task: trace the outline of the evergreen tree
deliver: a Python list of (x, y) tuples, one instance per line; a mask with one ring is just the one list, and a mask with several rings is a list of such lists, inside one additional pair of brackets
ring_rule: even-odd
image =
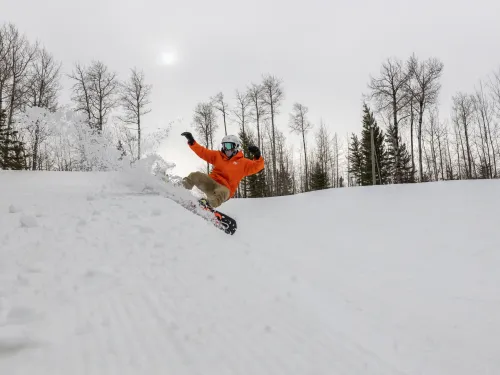
[(357, 134), (352, 134), (351, 141), (349, 148), (349, 170), (348, 168), (349, 173), (353, 175), (356, 180), (356, 183), (360, 185), (361, 181), (362, 170), (363, 160), (361, 150), (361, 145), (358, 138)]
[(344, 186), (344, 180), (343, 176), (340, 176), (339, 179), (339, 186), (337, 187), (343, 188)]
[(6, 124), (7, 117), (5, 108), (0, 111), (0, 169), (9, 169), (16, 170), (27, 169), (24, 143), (18, 140), (18, 132), (11, 129), (8, 131)]
[(5, 109), (1, 109), (3, 110), (0, 110), (0, 167), (1, 169), (5, 169), (6, 160), (7, 156), (7, 148), (6, 150), (8, 140), (7, 135), (6, 118), (7, 118)]
[(480, 179), (486, 179), (490, 178), (492, 169), (492, 165), (488, 163), (485, 159), (486, 158), (481, 157), (479, 165), (477, 167), (477, 178)]
[[(259, 172), (248, 177), (248, 191), (247, 196), (250, 198), (260, 198), (264, 197), (269, 196), (269, 191), (267, 181), (266, 167)], [(263, 153), (261, 157), (264, 157)], [(261, 150), (262, 152), (265, 150)]]
[(127, 154), (124, 148), (123, 144), (121, 140), (118, 141), (117, 150), (121, 152), (119, 159), (119, 160), (123, 160), (123, 159)]
[(389, 169), (389, 173), (393, 182), (401, 181), (401, 183), (410, 183), (415, 181), (410, 155), (406, 148), (406, 146), (402, 141), (400, 136), (398, 134), (398, 142), (396, 142), (396, 130), (394, 126), (390, 124), (387, 134), (387, 153)]
[(268, 196), (265, 171), (263, 168), (263, 170), (255, 174), (248, 177), (248, 197), (253, 198), (259, 198)]
[[(248, 133), (241, 130), (239, 134), (238, 135), (241, 141), (242, 145), (242, 150), (244, 154), (244, 156), (251, 159), (252, 157), (249, 151), (248, 152), (248, 147), (254, 144), (252, 137)], [(244, 198), (247, 198), (249, 194), (249, 185), (250, 185), (249, 181), (249, 177), (244, 177), (240, 183), (240, 196)]]
[(325, 170), (324, 169), (319, 161), (315, 161), (311, 174), (310, 179), (310, 186), (311, 190), (320, 190), (329, 188), (329, 180), (327, 171)]
[(379, 128), (372, 112), (371, 112), (366, 104), (364, 104), (363, 126), (361, 138), (361, 145), (360, 149), (362, 158), (361, 173), (361, 185), (373, 185), (372, 162), (371, 135), (371, 127), (373, 127), (375, 150), (375, 166), (376, 176), (375, 180), (377, 185), (382, 184), (386, 184), (388, 181), (388, 161), (386, 151), (384, 145), (384, 139), (385, 137), (383, 131)]
[(260, 198), (267, 197), (268, 195), (266, 180), (266, 173), (264, 169), (259, 172), (248, 177), (248, 198)]
[(279, 196), (291, 195), (293, 192), (293, 179), (291, 174), (288, 170), (284, 165), (279, 165), (278, 170), (278, 176), (277, 191)]
[(18, 133), (19, 132), (7, 129), (6, 122), (7, 117), (5, 108), (0, 111), (0, 169), (20, 170), (27, 169), (25, 150), (25, 146), (24, 143), (18, 140)]
[(9, 165), (10, 169), (15, 170), (23, 170), (28, 169), (27, 166), (26, 160), (24, 143), (19, 141), (13, 141), (11, 149), (11, 154), (9, 158)]

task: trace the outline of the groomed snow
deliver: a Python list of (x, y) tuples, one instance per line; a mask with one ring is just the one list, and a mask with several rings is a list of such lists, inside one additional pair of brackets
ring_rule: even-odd
[[(84, 374), (345, 375), (492, 375), (500, 373), (500, 181), (475, 181), (328, 190), (280, 198), (232, 200), (220, 208), (238, 220), (238, 232), (231, 237), (162, 195), (138, 195), (148, 178), (143, 175), (120, 173), (4, 172), (0, 173), (0, 374)], [(178, 196), (191, 196), (187, 192), (170, 187), (159, 188)]]

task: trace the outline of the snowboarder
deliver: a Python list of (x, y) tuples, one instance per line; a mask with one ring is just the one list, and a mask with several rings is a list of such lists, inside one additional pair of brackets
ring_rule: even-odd
[(226, 201), (233, 197), (241, 180), (245, 177), (260, 172), (264, 167), (264, 160), (258, 147), (256, 146), (251, 146), (247, 149), (254, 155), (253, 160), (244, 157), (241, 147), (241, 141), (236, 135), (226, 135), (222, 140), (220, 150), (210, 150), (197, 143), (190, 132), (184, 132), (180, 135), (186, 137), (189, 147), (202, 159), (215, 167), (209, 175), (201, 172), (193, 172), (183, 179), (182, 183), (185, 188), (190, 190), (195, 186), (206, 194), (209, 205), (214, 208), (219, 206)]

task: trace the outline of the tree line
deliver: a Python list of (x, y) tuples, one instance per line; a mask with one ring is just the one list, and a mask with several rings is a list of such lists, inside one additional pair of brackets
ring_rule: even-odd
[[(383, 62), (377, 75), (369, 77), (363, 105), (360, 109), (360, 132), (342, 135), (334, 132), (322, 121), (311, 121), (307, 104), (294, 101), (286, 122), (279, 118), (286, 100), (284, 81), (275, 75), (264, 74), (258, 82), (250, 82), (243, 90), (236, 90), (230, 95), (220, 92), (193, 106), (192, 123), (200, 143), (211, 148), (218, 148), (217, 131), (222, 130), (224, 134), (237, 133), (241, 138), (245, 155), (249, 158), (248, 145), (256, 144), (268, 162), (263, 171), (242, 181), (237, 195), (241, 197), (257, 197), (286, 195), (328, 188), (377, 184), (410, 183), (444, 180), (497, 178), (499, 174), (500, 69), (477, 83), (473, 93), (457, 92), (452, 98), (451, 117), (442, 119), (438, 107), (444, 64), (437, 58), (422, 60), (414, 55), (405, 60), (390, 58)], [(0, 29), (0, 169), (60, 170), (85, 170), (90, 164), (82, 158), (82, 149), (47, 125), (47, 114), (67, 109), (57, 102), (61, 91), (62, 64), (38, 42), (31, 43), (13, 24), (4, 24)], [(151, 144), (165, 138), (169, 130), (144, 136), (142, 128), (143, 119), (151, 110), (151, 85), (147, 83), (143, 72), (134, 67), (127, 78), (122, 79), (101, 61), (92, 61), (87, 64), (75, 63), (67, 76), (72, 84), (70, 109), (81, 116), (87, 130), (97, 133), (112, 132), (110, 140), (121, 155), (137, 160), (145, 155)], [(300, 143), (296, 146), (286, 138), (289, 133), (299, 135)], [(110, 114), (118, 112), (117, 123), (109, 123)], [(41, 109), (33, 119), (33, 109)], [(82, 134), (74, 134), (75, 139), (82, 139)]]
[(438, 107), (443, 63), (434, 57), (421, 61), (413, 55), (405, 61), (395, 58), (387, 59), (382, 65), (378, 76), (370, 78), (366, 100), (370, 102), (380, 121), (386, 124), (385, 131), (379, 127), (372, 111), (366, 102), (364, 106), (363, 127), (361, 135), (352, 134), (349, 146), (348, 166), (349, 180), (354, 185), (424, 182), (443, 180), (486, 179), (498, 178), (499, 173), (500, 101), (500, 70), (494, 71), (486, 78), (478, 81), (473, 92), (468, 93), (460, 91), (452, 96), (451, 118), (442, 120)]
[[(439, 98), (444, 65), (437, 57), (421, 60), (413, 54), (405, 61), (395, 58), (389, 58), (383, 62), (378, 75), (369, 77), (360, 119), (361, 134), (353, 133), (342, 139), (337, 133), (331, 134), (323, 121), (315, 125), (308, 117), (309, 108), (302, 103), (294, 102), (286, 127), (290, 133), (299, 134), (302, 146), (297, 150), (287, 143), (284, 124), (279, 125), (276, 120), (285, 99), (283, 81), (272, 75), (263, 75), (261, 82), (249, 84), (244, 91), (236, 90), (229, 104), (222, 91), (195, 106), (193, 125), (204, 145), (213, 149), (214, 135), (218, 129), (218, 122), (223, 122), (225, 135), (229, 126), (236, 126), (243, 143), (244, 153), (249, 158), (248, 145), (257, 143), (267, 161), (265, 170), (243, 181), (237, 194), (242, 197), (257, 197), (294, 194), (307, 191), (341, 187), (424, 182), (447, 180), (497, 178), (499, 174), (500, 102), (500, 69), (478, 83), (473, 93), (457, 92), (452, 98), (452, 117), (444, 120), (439, 115)], [(314, 128), (313, 139), (309, 139)], [(311, 142), (313, 151), (308, 150)]]
[[(57, 101), (61, 91), (62, 64), (38, 41), (32, 42), (11, 23), (5, 23), (0, 28), (0, 169), (58, 170), (64, 163), (63, 170), (72, 170), (78, 167), (78, 163), (72, 163), (70, 159), (63, 163), (56, 159), (61, 156), (62, 143), (49, 142), (54, 131), (41, 120), (27, 121), (25, 114), (31, 108), (41, 108), (52, 113), (64, 109)], [(71, 73), (66, 75), (72, 82), (71, 94), (72, 110), (85, 116), (87, 127), (101, 133), (108, 122), (110, 114), (114, 111), (118, 111), (120, 122), (115, 127), (115, 137), (118, 141), (117, 146), (122, 148), (124, 153), (136, 160), (142, 156), (141, 146), (144, 142), (141, 138), (141, 127), (144, 116), (152, 110), (149, 108), (152, 86), (146, 83), (144, 73), (136, 68), (131, 69), (129, 78), (122, 80), (101, 61), (92, 61), (87, 65), (76, 63)]]

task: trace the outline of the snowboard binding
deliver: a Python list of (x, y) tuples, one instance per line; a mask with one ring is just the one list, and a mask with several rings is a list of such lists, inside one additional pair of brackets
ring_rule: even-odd
[(235, 220), (227, 215), (221, 212), (210, 206), (209, 202), (204, 198), (198, 200), (199, 205), (205, 210), (213, 213), (215, 217), (216, 222), (219, 226), (225, 233), (233, 235), (237, 228), (237, 224)]

